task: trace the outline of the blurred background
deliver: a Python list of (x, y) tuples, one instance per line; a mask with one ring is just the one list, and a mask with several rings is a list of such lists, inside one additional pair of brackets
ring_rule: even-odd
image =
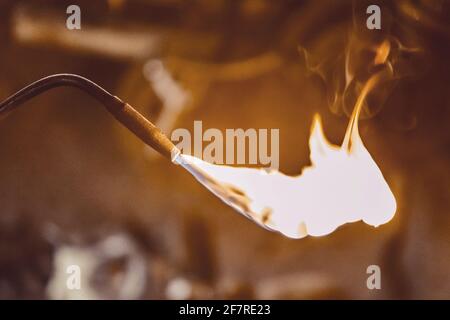
[[(363, 140), (396, 195), (398, 209), (393, 221), (376, 229), (360, 222), (346, 225), (326, 237), (293, 240), (265, 230), (232, 210), (196, 182), (190, 175), (152, 151), (102, 109), (101, 104), (74, 88), (57, 88), (36, 98), (0, 122), (0, 299), (230, 299), (314, 299), (319, 298), (358, 299), (450, 299), (450, 200), (449, 196), (450, 132), (450, 1), (377, 1), (382, 13), (381, 30), (366, 30), (366, 8), (374, 1), (165, 0), (53, 1), (4, 1), (0, 1), (0, 96), (1, 100), (33, 81), (54, 73), (77, 73), (96, 82), (129, 103), (169, 134), (176, 128), (193, 129), (193, 120), (203, 120), (203, 128), (280, 128), (280, 171), (294, 175), (309, 163), (308, 140), (313, 113), (321, 114), (325, 133), (334, 144), (341, 144), (353, 104), (362, 84), (378, 67), (389, 71), (385, 82), (371, 93), (364, 108), (360, 131)], [(82, 271), (82, 290), (67, 290), (66, 265), (78, 264)], [(81, 30), (66, 29), (67, 7), (75, 3), (81, 8)], [(369, 290), (366, 285), (368, 265), (380, 265), (382, 290)]]

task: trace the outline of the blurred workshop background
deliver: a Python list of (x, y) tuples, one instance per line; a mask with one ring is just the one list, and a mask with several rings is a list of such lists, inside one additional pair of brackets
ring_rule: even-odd
[[(376, 229), (360, 222), (347, 225), (325, 237), (292, 240), (262, 229), (224, 204), (181, 169), (149, 149), (111, 117), (94, 99), (73, 88), (57, 88), (36, 98), (0, 122), (0, 299), (196, 299), (200, 298), (293, 299), (337, 298), (341, 299), (450, 298), (450, 127), (450, 1), (375, 1), (382, 9), (382, 30), (366, 30), (368, 1), (173, 0), (45, 1), (4, 1), (0, 2), (0, 100), (33, 81), (54, 73), (76, 73), (93, 80), (135, 107), (169, 134), (176, 128), (192, 129), (194, 120), (203, 120), (203, 128), (280, 128), (280, 171), (294, 175), (309, 163), (308, 137), (314, 112), (322, 116), (325, 133), (336, 145), (342, 140), (356, 94), (376, 63), (389, 67), (391, 77), (368, 98), (361, 123), (361, 136), (397, 198), (398, 209), (393, 221)], [(67, 290), (67, 265), (78, 264), (82, 271), (82, 290)], [(67, 7), (75, 3), (81, 8), (81, 30), (66, 29)], [(368, 265), (380, 265), (382, 290), (369, 290), (366, 285)]]

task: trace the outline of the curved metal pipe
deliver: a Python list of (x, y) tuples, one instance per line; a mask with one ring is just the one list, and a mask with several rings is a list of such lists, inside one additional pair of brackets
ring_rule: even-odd
[(153, 124), (132, 107), (90, 80), (81, 76), (73, 74), (55, 74), (36, 81), (15, 93), (0, 103), (0, 118), (6, 117), (11, 112), (22, 104), (34, 97), (46, 91), (56, 87), (65, 86), (70, 86), (75, 87), (84, 91), (103, 104), (110, 113), (121, 123), (145, 143), (153, 148), (170, 160), (175, 159), (180, 152), (171, 141)]

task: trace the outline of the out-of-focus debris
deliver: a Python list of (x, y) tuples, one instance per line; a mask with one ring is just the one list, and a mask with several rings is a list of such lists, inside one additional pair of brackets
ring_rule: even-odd
[(210, 299), (214, 297), (214, 291), (211, 285), (195, 280), (190, 280), (181, 277), (177, 277), (169, 281), (166, 288), (165, 293), (165, 298), (175, 300), (201, 299)]
[(254, 285), (245, 280), (240, 278), (228, 277), (222, 277), (218, 282), (215, 287), (216, 297), (220, 299), (255, 299), (255, 290)]
[(175, 278), (168, 283), (166, 290), (166, 296), (168, 299), (177, 300), (182, 300), (191, 298), (192, 294), (192, 287), (191, 283), (187, 280), (182, 278)]
[(163, 109), (160, 114), (156, 123), (157, 123), (158, 127), (167, 132), (173, 128), (174, 123), (188, 101), (189, 97), (189, 93), (183, 89), (181, 85), (175, 81), (169, 71), (166, 69), (161, 60), (155, 60), (149, 60), (144, 66), (143, 71), (144, 75), (149, 82), (158, 97), (163, 103)]
[(298, 273), (271, 277), (258, 282), (255, 287), (256, 299), (330, 299), (343, 298), (343, 292), (337, 288), (336, 283), (331, 279), (325, 275), (316, 273)]
[[(144, 291), (146, 284), (146, 263), (133, 242), (126, 235), (117, 234), (107, 238), (95, 245), (85, 247), (79, 246), (63, 245), (57, 249), (54, 259), (54, 271), (47, 287), (47, 296), (52, 299), (102, 299), (106, 298), (127, 299), (135, 299), (140, 297)], [(71, 287), (68, 280), (72, 273), (71, 266), (75, 266), (80, 272), (80, 288)]]
[[(178, 83), (174, 79), (170, 73), (165, 67), (161, 60), (153, 59), (147, 61), (143, 68), (143, 73), (152, 88), (157, 96), (162, 102), (162, 108), (155, 124), (164, 132), (169, 133), (173, 130), (175, 123), (187, 104), (190, 96), (188, 92)], [(155, 150), (146, 146), (145, 149), (148, 156), (152, 158), (157, 154)]]
[(20, 43), (26, 44), (39, 45), (50, 47), (59, 47), (73, 51), (92, 53), (121, 59), (142, 59), (157, 54), (161, 49), (161, 35), (154, 30), (143, 27), (139, 27), (99, 26), (89, 25), (83, 22), (82, 30), (70, 30), (66, 28), (66, 23), (63, 16), (51, 10), (42, 11), (35, 8), (22, 7), (18, 7), (14, 12), (12, 19), (12, 30), (14, 38)]

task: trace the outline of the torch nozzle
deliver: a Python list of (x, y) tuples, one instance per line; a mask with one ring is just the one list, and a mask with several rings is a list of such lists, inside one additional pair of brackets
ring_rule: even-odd
[(71, 86), (83, 90), (103, 104), (110, 113), (121, 123), (145, 143), (153, 148), (167, 158), (172, 160), (177, 157), (180, 152), (172, 142), (153, 124), (132, 107), (107, 91), (95, 83), (81, 76), (73, 74), (54, 74), (38, 80), (23, 88), (0, 103), (0, 118), (4, 117), (19, 106), (34, 97), (52, 88), (63, 86)]

